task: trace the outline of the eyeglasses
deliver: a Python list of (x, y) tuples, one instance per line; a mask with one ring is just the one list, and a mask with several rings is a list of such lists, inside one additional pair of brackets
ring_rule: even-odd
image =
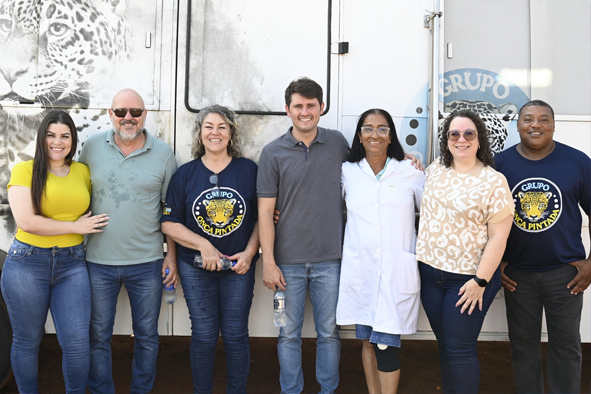
[(219, 194), (219, 190), (220, 190), (218, 182), (219, 180), (218, 174), (214, 174), (210, 176), (209, 180), (212, 185), (215, 185), (215, 188)]
[(450, 130), (448, 133), (448, 140), (454, 142), (459, 140), (462, 135), (466, 141), (471, 141), (475, 140), (477, 136), (477, 132), (475, 130), (467, 129), (462, 132), (458, 130)]
[(112, 111), (115, 115), (116, 117), (123, 118), (127, 115), (128, 111), (130, 113), (132, 117), (136, 118), (140, 117), (145, 110), (144, 109), (136, 108), (128, 108), (130, 109), (124, 108), (120, 108), (116, 109), (112, 109)]
[(382, 137), (387, 136), (389, 135), (390, 129), (389, 127), (380, 127), (376, 129), (366, 126), (365, 127), (361, 127), (361, 131), (364, 136), (369, 136), (373, 135), (374, 132), (377, 132), (377, 135)]

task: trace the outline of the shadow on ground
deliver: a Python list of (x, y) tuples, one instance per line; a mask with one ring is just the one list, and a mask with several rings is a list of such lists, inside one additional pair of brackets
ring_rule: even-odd
[[(433, 341), (406, 340), (402, 342), (401, 357), (402, 367), (399, 394), (441, 393), (437, 343)], [(160, 337), (160, 351), (158, 361), (158, 369), (153, 393), (179, 394), (192, 392), (192, 382), (189, 361), (190, 337)], [(487, 342), (481, 341), (478, 345), (481, 373), (480, 394), (509, 394), (515, 392), (512, 377), (509, 342)], [(267, 394), (280, 392), (278, 377), (279, 369), (276, 348), (277, 338), (251, 338), (251, 362), (248, 389), (249, 394)], [(39, 388), (41, 393), (61, 393), (65, 392), (61, 366), (61, 351), (55, 335), (47, 334), (44, 338), (40, 349)], [(348, 394), (367, 393), (360, 354), (361, 350), (361, 342), (353, 339), (344, 339), (342, 343), (342, 351), (340, 369), (340, 385), (336, 392), (340, 394)], [(133, 347), (133, 338), (128, 336), (113, 336), (113, 365), (116, 393), (128, 393), (129, 388)], [(304, 393), (316, 393), (320, 390), (314, 378), (315, 364), (315, 339), (304, 339), (302, 348), (305, 382)], [(216, 357), (214, 394), (225, 394), (225, 360), (223, 343), (220, 338), (217, 349)], [(591, 344), (583, 344), (584, 355), (581, 392), (590, 393), (591, 365)], [(17, 393), (17, 387), (14, 379), (0, 390), (0, 394)], [(542, 347), (542, 353), (545, 361), (546, 343)]]

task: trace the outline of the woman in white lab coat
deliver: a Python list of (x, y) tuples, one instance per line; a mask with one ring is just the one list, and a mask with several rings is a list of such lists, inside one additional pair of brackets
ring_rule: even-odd
[(358, 122), (348, 162), (343, 163), (341, 183), (347, 210), (347, 219), (344, 241), (337, 318), (338, 325), (356, 324), (356, 338), (363, 340), (362, 357), (369, 393), (396, 393), (400, 376), (400, 363), (398, 355), (401, 334), (413, 334), (417, 329), (420, 299), (420, 279), (415, 254), (415, 213), (419, 207), (425, 179), (424, 173), (413, 166), (410, 161), (404, 161), (404, 152), (397, 136), (394, 123), (389, 113), (381, 109), (371, 109), (361, 115)]

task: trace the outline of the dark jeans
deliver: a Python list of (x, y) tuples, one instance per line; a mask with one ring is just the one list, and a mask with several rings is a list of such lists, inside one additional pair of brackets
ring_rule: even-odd
[(194, 267), (180, 260), (178, 266), (185, 299), (189, 310), (192, 335), (190, 350), (190, 360), (193, 378), (193, 393), (211, 393), (213, 389), (213, 379), (216, 345), (221, 329), (226, 356), (226, 368), (227, 380), (226, 393), (246, 393), (246, 385), (250, 362), (250, 354), (248, 324), (254, 289), (255, 264), (252, 264), (247, 274), (239, 275), (232, 271), (209, 271)]
[(486, 288), (483, 295), (483, 307), (481, 312), (477, 307), (470, 316), (467, 311), (460, 313), (461, 307), (454, 306), (460, 298), (458, 294), (461, 287), (474, 276), (452, 273), (440, 270), (421, 262), (419, 266), (421, 277), (421, 296), (423, 307), (438, 341), (443, 391), (447, 394), (473, 394), (479, 392), (480, 368), (477, 353), (477, 341), (485, 316), (501, 285), (500, 276), (500, 270), (496, 271)]
[(580, 332), (580, 324), (583, 301), (583, 293), (571, 295), (567, 285), (577, 273), (577, 268), (568, 264), (558, 268), (544, 272), (530, 272), (517, 270), (506, 267), (505, 274), (517, 283), (515, 292), (505, 291), (505, 297), (509, 335), (512, 352), (512, 364), (517, 393), (544, 393), (544, 387), (540, 346), (543, 310), (545, 313), (548, 332), (547, 379), (550, 393), (580, 393), (582, 354)]
[(115, 318), (117, 302), (121, 286), (125, 285), (130, 302), (134, 337), (134, 352), (132, 364), (132, 378), (130, 388), (131, 393), (149, 393), (152, 389), (155, 377), (159, 342), (158, 323), (162, 298), (162, 282), (161, 271), (163, 260), (159, 259), (154, 261), (140, 264), (118, 266), (98, 264), (88, 262), (88, 269), (92, 291), (90, 335), (91, 359), (91, 368), (88, 383), (90, 392), (94, 394), (106, 394), (115, 393), (112, 369), (111, 341)]

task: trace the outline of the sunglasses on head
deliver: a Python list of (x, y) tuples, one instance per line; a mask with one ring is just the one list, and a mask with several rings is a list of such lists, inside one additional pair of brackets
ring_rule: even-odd
[(132, 117), (137, 118), (141, 116), (144, 111), (144, 109), (136, 108), (128, 108), (130, 109), (124, 108), (120, 108), (116, 109), (112, 109), (112, 111), (115, 115), (116, 117), (123, 118), (127, 115), (128, 111), (130, 113)]
[(462, 135), (466, 141), (470, 141), (475, 140), (477, 136), (477, 132), (475, 130), (467, 129), (462, 132), (458, 130), (450, 130), (448, 133), (448, 140), (454, 142), (460, 139)]
[(213, 190), (218, 192), (219, 194), (219, 190), (220, 190), (218, 182), (219, 180), (218, 174), (214, 174), (210, 176), (209, 180), (212, 185), (215, 185), (215, 187)]

